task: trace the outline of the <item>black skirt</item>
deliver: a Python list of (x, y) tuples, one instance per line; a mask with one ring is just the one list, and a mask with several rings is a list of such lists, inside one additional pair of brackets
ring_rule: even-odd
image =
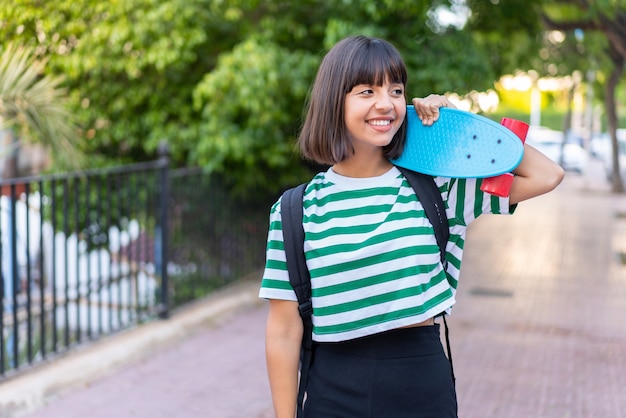
[(439, 324), (431, 326), (398, 329), (341, 343), (316, 343), (307, 388), (304, 411), (304, 418), (457, 418), (457, 403), (450, 363), (445, 355), (440, 339)]

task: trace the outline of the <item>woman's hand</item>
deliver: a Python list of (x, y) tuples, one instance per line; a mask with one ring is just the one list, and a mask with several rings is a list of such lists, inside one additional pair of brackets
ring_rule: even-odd
[(440, 113), (439, 109), (442, 107), (448, 107), (456, 109), (456, 106), (449, 101), (445, 96), (432, 94), (424, 98), (413, 98), (412, 102), (415, 108), (417, 115), (424, 125), (429, 126), (438, 120)]

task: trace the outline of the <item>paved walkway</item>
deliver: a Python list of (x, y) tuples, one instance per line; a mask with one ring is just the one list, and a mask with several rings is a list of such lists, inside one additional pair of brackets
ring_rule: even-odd
[[(461, 418), (626, 418), (626, 319), (626, 197), (610, 195), (597, 165), (584, 177), (570, 174), (556, 192), (522, 204), (513, 217), (483, 217), (470, 230), (457, 306), (449, 320)], [(254, 298), (258, 284), (254, 281), (204, 301), (160, 323), (152, 324), (72, 354), (54, 364), (54, 375), (46, 366), (0, 385), (0, 417), (59, 418), (139, 417), (160, 418), (263, 418), (272, 416), (270, 396), (265, 373), (263, 339), (266, 305)], [(94, 371), (90, 363), (103, 366)], [(83, 363), (70, 363), (83, 356)], [(223, 303), (222, 309), (210, 308)]]

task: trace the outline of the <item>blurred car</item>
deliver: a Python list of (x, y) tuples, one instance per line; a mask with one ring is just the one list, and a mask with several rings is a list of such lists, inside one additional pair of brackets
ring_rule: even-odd
[(563, 132), (557, 131), (541, 126), (533, 126), (535, 125), (529, 127), (526, 139), (526, 143), (536, 148), (551, 159), (557, 163), (560, 159), (560, 149), (563, 142)]
[(563, 145), (562, 153), (563, 157), (561, 163), (562, 166), (565, 170), (572, 171), (582, 174), (584, 173), (588, 163), (589, 158), (588, 153), (582, 146), (576, 143), (567, 143)]
[[(620, 169), (622, 180), (626, 183), (626, 129), (618, 129), (616, 133), (617, 137), (618, 153), (618, 162)], [(603, 139), (607, 144), (599, 158), (602, 160), (605, 169), (606, 177), (609, 181), (612, 177), (613, 171), (612, 147), (609, 134), (607, 133), (602, 135)]]
[(607, 158), (607, 155), (610, 155), (611, 149), (611, 145), (609, 136), (605, 133), (596, 135), (591, 139), (589, 147), (590, 152), (592, 157), (599, 159), (603, 161)]
[(566, 142), (562, 132), (539, 126), (530, 126), (525, 142), (537, 149), (553, 161), (561, 165), (566, 170), (583, 174), (587, 166), (589, 157), (587, 151), (582, 147), (581, 142), (578, 137), (570, 136)]

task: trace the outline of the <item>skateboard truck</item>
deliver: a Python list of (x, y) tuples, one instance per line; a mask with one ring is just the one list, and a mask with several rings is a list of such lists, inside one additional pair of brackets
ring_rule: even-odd
[[(514, 176), (512, 173), (506, 173), (493, 177), (484, 178), (481, 185), (481, 191), (500, 197), (508, 197), (509, 195), (511, 186), (513, 182)], [(509, 129), (517, 135), (524, 145), (528, 133), (529, 125), (518, 120), (507, 118), (502, 118), (501, 124)]]

